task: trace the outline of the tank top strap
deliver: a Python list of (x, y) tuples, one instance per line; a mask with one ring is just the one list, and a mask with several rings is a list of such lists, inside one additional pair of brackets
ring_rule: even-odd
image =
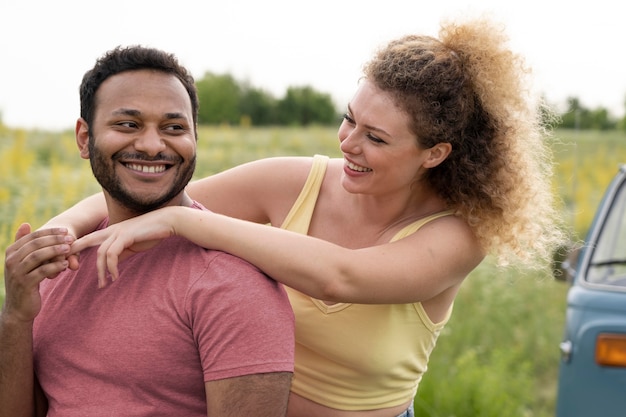
[(435, 219), (446, 216), (454, 215), (454, 210), (445, 210), (417, 220), (414, 222), (406, 226), (397, 233), (394, 236), (391, 240), (391, 242), (397, 241), (414, 233), (418, 230), (424, 225)]
[(328, 156), (315, 154), (313, 158), (313, 162), (310, 172), (300, 193), (280, 228), (289, 230), (303, 234), (307, 234), (316, 203), (326, 171), (329, 159)]

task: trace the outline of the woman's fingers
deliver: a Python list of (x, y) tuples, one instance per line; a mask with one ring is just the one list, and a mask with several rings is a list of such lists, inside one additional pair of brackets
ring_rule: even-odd
[(91, 247), (101, 245), (108, 236), (111, 229), (107, 228), (90, 233), (78, 239), (72, 244), (70, 254), (72, 255), (77, 254), (83, 250)]
[(93, 232), (78, 239), (71, 245), (70, 255), (76, 255), (87, 248), (98, 246), (97, 255), (98, 285), (101, 288), (107, 285), (107, 272), (111, 274), (111, 278), (114, 282), (119, 277), (118, 266), (120, 257), (130, 254), (150, 249), (164, 238), (169, 236), (170, 232), (168, 227), (157, 222), (151, 222), (147, 214), (136, 218), (112, 225), (104, 229)]

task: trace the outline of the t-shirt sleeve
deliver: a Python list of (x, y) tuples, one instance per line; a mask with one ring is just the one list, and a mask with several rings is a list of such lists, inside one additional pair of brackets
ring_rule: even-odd
[(210, 263), (204, 274), (194, 282), (188, 296), (188, 313), (191, 318), (192, 331), (197, 344), (204, 375), (204, 381), (208, 381), (257, 373), (280, 372), (293, 372), (294, 348), (294, 316), (285, 291), (281, 284), (269, 278), (254, 266), (234, 256), (220, 252)]

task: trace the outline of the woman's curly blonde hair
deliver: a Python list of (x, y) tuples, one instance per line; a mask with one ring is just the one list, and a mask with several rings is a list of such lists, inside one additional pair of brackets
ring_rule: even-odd
[(486, 252), (495, 255), (500, 265), (521, 264), (531, 267), (539, 267), (552, 259), (553, 252), (564, 240), (559, 211), (551, 188), (552, 160), (547, 131), (542, 124), (543, 109), (527, 84), (530, 72), (522, 58), (507, 48), (508, 39), (502, 27), (482, 16), (463, 23), (444, 22), (440, 28), (439, 38), (411, 35), (392, 41), (379, 51), (364, 67), (364, 76), (393, 97), (397, 105), (409, 115), (420, 146), (428, 148), (442, 142), (449, 142), (453, 148), (447, 160), (429, 171), (425, 179), (471, 227)]

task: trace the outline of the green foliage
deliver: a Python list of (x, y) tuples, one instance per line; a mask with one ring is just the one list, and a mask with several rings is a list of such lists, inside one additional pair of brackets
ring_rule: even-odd
[(561, 130), (556, 131), (556, 138), (553, 144), (555, 160), (555, 179), (554, 184), (555, 192), (560, 198), (563, 204), (564, 215), (567, 221), (572, 227), (572, 237), (577, 240), (585, 237), (594, 215), (606, 188), (617, 171), (620, 165), (626, 163), (626, 136), (624, 132), (616, 130), (604, 131)]
[(277, 104), (275, 99), (268, 93), (259, 89), (249, 88), (245, 88), (243, 94), (239, 109), (242, 116), (250, 119), (250, 124), (257, 126), (268, 126), (276, 123), (278, 119), (277, 110)]
[(285, 98), (279, 101), (278, 106), (278, 119), (280, 123), (284, 125), (295, 125), (306, 126), (317, 123), (324, 124), (330, 124), (337, 121), (338, 117), (337, 113), (334, 108), (330, 95), (318, 93), (309, 86), (299, 88), (293, 87), (288, 88)]
[(507, 271), (504, 275), (487, 260), (466, 281), (455, 302), (453, 316), (442, 334), (432, 355), (428, 371), (423, 378), (415, 401), (416, 415), (432, 417), (500, 417), (547, 417), (553, 415), (554, 399), (559, 359), (558, 350), (564, 317), (567, 285), (553, 280), (527, 275), (520, 271)]
[(565, 113), (561, 116), (560, 128), (570, 129), (595, 130), (611, 130), (616, 128), (618, 124), (618, 120), (613, 117), (606, 108), (600, 107), (594, 110), (588, 109), (583, 106), (577, 98), (570, 97), (567, 101), (568, 103), (568, 108)]
[(200, 104), (198, 118), (200, 124), (238, 124), (240, 119), (239, 107), (239, 103), (241, 95), (241, 90), (235, 79), (229, 75), (217, 75), (208, 72), (202, 79), (196, 82)]
[(284, 98), (277, 100), (270, 94), (262, 90), (254, 88), (246, 83), (240, 83), (229, 75), (218, 75), (207, 72), (204, 77), (196, 82), (200, 102), (199, 117), (199, 123), (213, 125), (226, 124), (230, 125), (255, 126), (285, 125), (292, 126), (307, 126), (312, 124), (325, 125), (334, 125), (338, 117), (331, 96), (316, 91), (310, 86), (289, 88)]
[(246, 162), (266, 157), (297, 155), (305, 155), (310, 156), (316, 153), (320, 153), (334, 157), (340, 156), (336, 128), (320, 127), (310, 127), (306, 129), (295, 127), (241, 128), (235, 128), (227, 126), (202, 126), (199, 130), (199, 135), (196, 172), (194, 178), (200, 178)]

